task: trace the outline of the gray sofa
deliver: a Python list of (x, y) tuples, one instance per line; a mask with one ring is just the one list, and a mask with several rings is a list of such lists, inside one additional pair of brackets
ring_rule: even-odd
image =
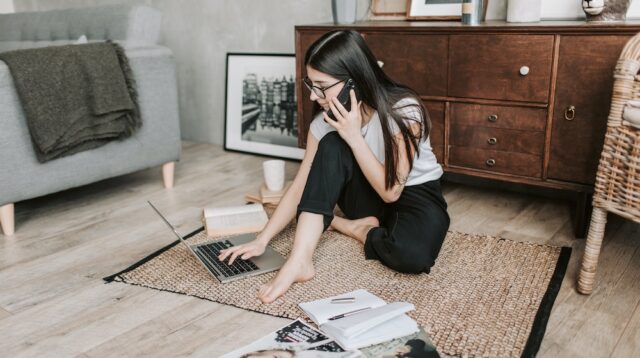
[(171, 51), (167, 48), (158, 45), (161, 22), (161, 13), (153, 8), (142, 6), (114, 6), (108, 7), (75, 9), (41, 12), (20, 13), (0, 15), (0, 52), (19, 49), (74, 43), (84, 34), (90, 42), (111, 39), (123, 46), (129, 59), (137, 85), (142, 122), (142, 127), (131, 137), (122, 141), (115, 141), (96, 149), (79, 153), (41, 164), (37, 161), (21, 106), (8, 67), (0, 60), (0, 223), (6, 236), (14, 233), (14, 203), (78, 186), (152, 167), (162, 165), (165, 188), (173, 186), (173, 164), (180, 158), (181, 148), (175, 67)]

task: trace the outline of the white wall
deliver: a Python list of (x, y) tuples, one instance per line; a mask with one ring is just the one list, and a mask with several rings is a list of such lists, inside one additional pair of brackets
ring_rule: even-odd
[(14, 11), (14, 7), (13, 0), (0, 0), (0, 14), (5, 13), (13, 13)]
[(226, 52), (279, 53), (294, 53), (294, 26), (298, 24), (324, 22), (331, 20), (330, 2), (314, 0), (281, 0), (275, 1), (237, 0), (193, 1), (189, 2), (199, 4), (187, 7), (177, 1), (164, 1), (158, 4), (165, 14), (170, 14), (164, 21), (164, 40), (176, 55), (180, 80), (181, 110), (183, 137), (187, 139), (223, 144)]
[[(294, 25), (325, 22), (331, 21), (331, 0), (325, 0), (105, 0), (15, 0), (15, 11), (28, 11), (103, 5), (127, 2), (145, 3), (163, 11), (163, 43), (174, 51), (178, 72), (181, 125), (183, 139), (223, 144), (225, 77), (226, 52), (294, 53)], [(543, 0), (543, 16), (558, 18), (576, 18), (584, 16), (578, 0)], [(507, 0), (489, 0), (487, 19), (505, 19)], [(360, 18), (364, 17), (369, 0), (358, 0)], [(640, 13), (640, 1), (634, 1), (629, 15)], [(11, 4), (12, 0), (0, 0), (0, 11), (3, 4)]]
[[(585, 15), (582, 9), (581, 0), (542, 0), (541, 5), (541, 15), (544, 20), (567, 20), (584, 19)], [(505, 20), (508, 0), (489, 0), (489, 5), (487, 11), (487, 20)], [(636, 0), (632, 2), (627, 14), (628, 19), (640, 19), (640, 1)]]

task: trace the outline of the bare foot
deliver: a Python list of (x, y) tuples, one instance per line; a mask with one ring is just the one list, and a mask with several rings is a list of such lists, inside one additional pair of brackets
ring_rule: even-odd
[(307, 260), (292, 259), (290, 258), (279, 271), (275, 278), (260, 288), (258, 294), (258, 298), (264, 303), (270, 303), (274, 301), (279, 297), (285, 293), (294, 282), (302, 282), (307, 281), (314, 277), (315, 273), (315, 270), (310, 260), (306, 261)]
[(366, 240), (366, 236), (368, 232), (371, 228), (379, 226), (379, 220), (373, 216), (363, 218), (354, 220), (344, 219), (346, 218), (335, 217), (331, 224), (336, 230), (363, 243), (363, 245)]

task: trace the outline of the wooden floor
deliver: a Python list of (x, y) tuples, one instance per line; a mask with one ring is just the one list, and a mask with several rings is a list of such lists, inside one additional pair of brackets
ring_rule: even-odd
[[(176, 187), (171, 190), (163, 189), (159, 167), (41, 198), (16, 203), (16, 236), (0, 238), (0, 357), (47, 356), (115, 357), (149, 355), (215, 357), (255, 339), (284, 324), (285, 320), (185, 296), (117, 283), (104, 284), (101, 278), (121, 270), (157, 249), (174, 241), (174, 237), (146, 204), (146, 200), (152, 200), (184, 234), (198, 227), (202, 207), (208, 205), (242, 204), (245, 192), (256, 191), (260, 182), (262, 157), (224, 152), (219, 146), (185, 143), (183, 157), (176, 169)], [(452, 219), (451, 230), (498, 235), (511, 239), (572, 246), (574, 250), (561, 291), (556, 301), (539, 354), (540, 357), (640, 357), (640, 225), (610, 216), (597, 279), (597, 287), (591, 296), (582, 296), (575, 292), (576, 273), (585, 241), (572, 239), (569, 204), (561, 200), (445, 182), (444, 188)], [(299, 163), (287, 162), (288, 178), (293, 177)]]

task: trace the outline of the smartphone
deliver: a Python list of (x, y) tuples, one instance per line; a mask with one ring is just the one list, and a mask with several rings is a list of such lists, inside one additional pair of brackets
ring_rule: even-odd
[[(351, 111), (350, 91), (352, 88), (355, 92), (357, 102), (361, 100), (360, 99), (359, 92), (356, 87), (353, 80), (350, 77), (345, 83), (345, 84), (340, 92), (337, 97), (338, 101), (342, 104), (347, 111)], [(327, 115), (333, 120), (337, 120), (331, 110), (328, 110)]]

